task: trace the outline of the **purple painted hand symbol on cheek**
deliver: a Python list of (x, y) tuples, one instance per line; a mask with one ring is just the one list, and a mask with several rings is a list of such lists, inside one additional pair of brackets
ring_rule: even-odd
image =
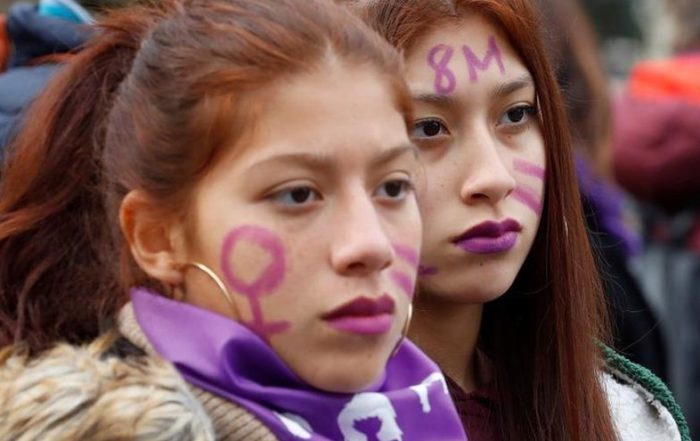
[[(221, 267), (227, 282), (235, 291), (248, 299), (252, 316), (252, 322), (241, 322), (267, 341), (271, 335), (285, 331), (290, 325), (288, 321), (268, 322), (264, 321), (260, 300), (261, 296), (270, 295), (275, 291), (283, 281), (285, 274), (285, 251), (281, 240), (272, 232), (262, 227), (251, 225), (245, 225), (236, 228), (229, 233), (224, 240), (221, 253)], [(270, 256), (270, 264), (251, 282), (246, 282), (236, 269), (231, 261), (231, 257), (235, 249), (242, 242), (249, 242), (261, 248)]]

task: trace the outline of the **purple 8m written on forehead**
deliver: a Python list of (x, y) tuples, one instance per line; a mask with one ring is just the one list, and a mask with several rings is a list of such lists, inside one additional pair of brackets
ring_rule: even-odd
[[(449, 64), (454, 54), (454, 48), (450, 45), (442, 44), (438, 44), (429, 51), (427, 57), (427, 63), (435, 72), (434, 86), (436, 93), (445, 95), (453, 92), (457, 84), (457, 80), (455, 74), (449, 69)], [(501, 74), (505, 74), (505, 67), (502, 58), (502, 53), (498, 45), (493, 35), (488, 38), (488, 46), (483, 58), (479, 58), (469, 45), (462, 45), (462, 50), (469, 73), (469, 81), (472, 83), (478, 83), (478, 71), (484, 71), (488, 69), (493, 61), (496, 63)]]

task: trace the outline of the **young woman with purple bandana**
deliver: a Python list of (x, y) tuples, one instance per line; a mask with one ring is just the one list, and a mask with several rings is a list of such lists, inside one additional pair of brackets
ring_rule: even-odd
[(562, 98), (538, 31), (541, 26), (529, 0), (366, 0), (355, 4), (364, 18), (404, 55), (406, 78), (416, 109), (412, 136), (424, 166), (426, 185), (418, 197), (424, 224), (415, 318), (409, 336), (436, 361), (443, 371), (471, 441), (538, 441), (689, 440), (686, 424), (670, 393), (652, 374), (627, 362), (601, 345), (608, 340), (606, 309), (585, 229), (574, 169), (570, 138)]
[[(421, 237), (421, 223), (413, 187), (419, 165), (409, 135), (413, 107), (400, 72), (400, 59), (390, 46), (345, 9), (325, 0), (172, 0), (153, 7), (131, 9), (109, 16), (88, 46), (73, 58), (33, 109), (33, 116), (12, 148), (0, 191), (0, 334), (3, 343), (28, 348), (30, 352), (0, 357), (6, 368), (24, 363), (40, 374), (41, 363), (63, 366), (75, 363), (65, 346), (41, 352), (59, 340), (82, 345), (107, 328), (118, 335), (96, 364), (146, 366), (162, 358), (172, 363), (195, 396), (190, 412), (207, 412), (200, 439), (249, 440), (308, 440), (454, 441), (467, 440), (438, 367), (404, 338), (409, 322)], [(88, 405), (51, 410), (56, 393), (41, 395), (36, 388), (49, 383), (65, 395), (66, 387), (47, 370), (44, 377), (0, 382), (0, 439), (17, 439), (30, 432), (49, 439), (97, 439), (96, 427), (124, 427), (119, 405), (130, 396), (130, 387), (116, 388), (116, 406), (96, 415), (101, 425), (84, 415), (104, 403), (99, 394)], [(124, 438), (171, 439), (165, 435), (179, 426), (160, 422), (149, 436), (132, 432)], [(149, 408), (165, 404), (153, 399), (130, 403), (131, 414), (149, 415)]]

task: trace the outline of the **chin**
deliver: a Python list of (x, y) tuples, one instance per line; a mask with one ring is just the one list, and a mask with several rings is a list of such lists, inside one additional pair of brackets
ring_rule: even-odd
[(483, 304), (495, 300), (504, 295), (514, 282), (516, 274), (511, 275), (501, 274), (495, 275), (483, 273), (478, 274), (468, 271), (454, 275), (444, 274), (440, 277), (432, 278), (428, 281), (421, 282), (420, 286), (420, 290), (428, 293), (433, 297), (439, 298), (443, 301), (465, 304)]
[(354, 361), (347, 360), (342, 362), (336, 359), (327, 361), (327, 369), (317, 366), (317, 370), (312, 374), (307, 377), (300, 374), (300, 377), (313, 387), (327, 392), (342, 393), (352, 393), (359, 392), (368, 388), (381, 378), (387, 361), (380, 364), (366, 359)]

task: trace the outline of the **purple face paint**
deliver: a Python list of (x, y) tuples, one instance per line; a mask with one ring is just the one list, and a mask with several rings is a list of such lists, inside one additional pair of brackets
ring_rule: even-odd
[(542, 206), (540, 198), (534, 191), (524, 186), (520, 185), (514, 190), (512, 194), (514, 198), (524, 204), (539, 216), (541, 214)]
[[(415, 249), (405, 245), (399, 244), (392, 244), (394, 250), (397, 256), (410, 265), (411, 265), (412, 269), (417, 270), (419, 266), (419, 254)], [(415, 288), (414, 283), (414, 278), (403, 272), (395, 270), (390, 273), (390, 276), (395, 283), (411, 298), (413, 297)]]
[(398, 244), (392, 244), (394, 250), (397, 256), (415, 268), (419, 267), (419, 256), (418, 252), (414, 249), (410, 247), (404, 245)]
[(432, 276), (438, 274), (438, 269), (434, 267), (420, 265), (418, 271), (418, 275), (422, 277), (427, 277)]
[(501, 74), (505, 74), (505, 68), (502, 59), (501, 52), (497, 44), (494, 36), (490, 36), (488, 42), (488, 49), (483, 59), (479, 59), (469, 46), (463, 44), (462, 48), (467, 64), (469, 72), (469, 78), (471, 83), (474, 83), (478, 81), (478, 75), (477, 70), (484, 71), (488, 69), (492, 61), (495, 59)]
[[(247, 298), (250, 305), (253, 321), (244, 324), (257, 334), (266, 339), (272, 335), (286, 330), (290, 325), (288, 321), (271, 322), (267, 323), (264, 320), (260, 303), (260, 297), (270, 294), (279, 287), (284, 278), (285, 270), (285, 256), (284, 247), (280, 239), (272, 232), (262, 227), (251, 225), (245, 225), (236, 228), (229, 233), (224, 240), (221, 253), (221, 267), (227, 282), (234, 290)], [(246, 241), (254, 244), (264, 249), (271, 256), (271, 261), (267, 268), (251, 283), (247, 283), (238, 276), (230, 261), (231, 256), (236, 246), (241, 241)]]
[[(442, 44), (438, 44), (430, 50), (427, 56), (427, 62), (430, 67), (434, 69), (435, 73), (434, 85), (436, 93), (443, 95), (453, 92), (456, 86), (456, 79), (454, 73), (450, 70), (448, 65), (454, 52), (453, 48), (447, 45)], [(442, 54), (438, 61), (436, 58), (441, 52)]]
[(545, 177), (545, 169), (539, 165), (524, 160), (518, 159), (513, 160), (513, 166), (515, 171), (544, 181)]
[(390, 276), (395, 283), (400, 287), (409, 298), (413, 298), (415, 286), (414, 285), (414, 279), (410, 276), (403, 272), (395, 270), (390, 273)]

